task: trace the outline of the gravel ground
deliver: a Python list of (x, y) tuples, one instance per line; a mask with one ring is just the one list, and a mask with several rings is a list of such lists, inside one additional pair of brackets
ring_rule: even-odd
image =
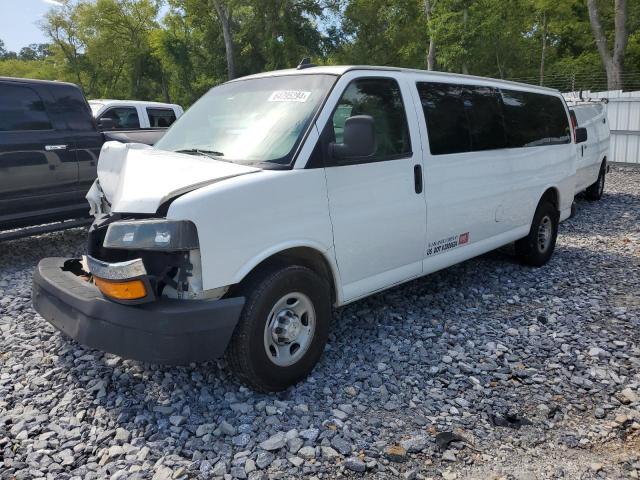
[(0, 478), (156, 478), (294, 478), (299, 476), (393, 478), (638, 478), (640, 471), (640, 190), (640, 170), (618, 168), (610, 175), (605, 198), (596, 204), (579, 199), (577, 216), (563, 224), (555, 256), (543, 269), (533, 269), (517, 265), (507, 248), (352, 304), (336, 312), (337, 321), (325, 355), (309, 380), (277, 396), (255, 394), (234, 381), (221, 363), (179, 368), (153, 366), (86, 349), (65, 338), (34, 313), (30, 305), (30, 275), (39, 257), (81, 254), (85, 232), (74, 230), (0, 244)]

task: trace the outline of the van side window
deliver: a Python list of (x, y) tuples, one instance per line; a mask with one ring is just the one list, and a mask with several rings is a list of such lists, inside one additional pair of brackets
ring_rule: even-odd
[(544, 99), (543, 106), (544, 120), (547, 127), (547, 139), (549, 144), (565, 144), (571, 142), (571, 130), (564, 105), (561, 99), (555, 96), (543, 95)]
[(394, 79), (386, 78), (365, 78), (355, 80), (349, 84), (342, 96), (334, 112), (332, 119), (333, 134), (337, 143), (341, 143), (346, 120), (351, 116), (362, 115), (371, 115), (374, 120), (377, 149), (374, 155), (374, 160), (384, 160), (406, 156), (411, 154), (411, 144), (406, 114), (399, 86)]
[(462, 86), (453, 84), (417, 82), (417, 87), (427, 126), (430, 149), (432, 155), (451, 154), (471, 151), (470, 134), (467, 114), (461, 100), (462, 96)]
[(498, 149), (506, 147), (506, 138), (499, 95), (496, 89), (490, 87), (426, 82), (418, 82), (416, 86), (420, 97), (427, 126), (430, 148), (432, 155), (448, 154)]
[(509, 148), (515, 148), (545, 145), (569, 143), (571, 139), (570, 128), (565, 110), (561, 100), (553, 96), (528, 92), (501, 89), (504, 115)]
[(158, 128), (169, 127), (176, 119), (175, 113), (172, 109), (164, 108), (146, 108), (151, 128)]
[(0, 83), (0, 131), (41, 130), (47, 130), (52, 129), (52, 125), (48, 115), (45, 109), (44, 103), (38, 94), (31, 88), (15, 85)]
[(463, 91), (462, 95), (464, 108), (467, 113), (470, 128), (471, 148), (472, 151), (480, 151), (500, 149), (506, 147), (506, 139), (500, 98), (496, 89), (490, 87), (480, 86), (463, 86)]
[(138, 116), (137, 109), (133, 107), (114, 107), (101, 114), (99, 118), (109, 118), (114, 120), (117, 129), (136, 129), (140, 128), (139, 118)]

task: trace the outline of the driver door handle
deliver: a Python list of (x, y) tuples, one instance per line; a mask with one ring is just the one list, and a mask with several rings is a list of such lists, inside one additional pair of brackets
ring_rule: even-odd
[(46, 145), (45, 148), (46, 151), (67, 150), (67, 145)]

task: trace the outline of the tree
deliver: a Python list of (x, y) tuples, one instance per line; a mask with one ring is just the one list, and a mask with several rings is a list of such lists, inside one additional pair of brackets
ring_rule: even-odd
[(608, 89), (613, 90), (621, 89), (623, 85), (622, 78), (623, 67), (625, 52), (628, 40), (628, 33), (626, 28), (627, 16), (627, 11), (626, 0), (615, 0), (614, 13), (614, 41), (613, 52), (609, 49), (606, 35), (602, 26), (598, 5), (596, 0), (588, 0), (587, 3), (591, 27), (596, 41), (596, 45), (603, 64), (606, 70)]
[(18, 54), (18, 58), (25, 60), (40, 60), (52, 55), (48, 44), (29, 44), (31, 45), (22, 48)]
[[(28, 45), (17, 53), (8, 51), (0, 40), (0, 74), (72, 81), (81, 85), (89, 96), (173, 101), (188, 106), (211, 87), (236, 76), (296, 66), (302, 57), (311, 57), (313, 63), (372, 64), (434, 69), (519, 80), (567, 90), (617, 88), (640, 89), (640, 79), (623, 72), (623, 66), (640, 65), (640, 1), (615, 0), (388, 0), (59, 0), (63, 4), (49, 11), (41, 27), (49, 39), (48, 45)], [(167, 10), (159, 9), (163, 2)]]
[(231, 24), (232, 6), (228, 4), (225, 5), (221, 0), (212, 0), (214, 7), (222, 29), (225, 47), (228, 77), (230, 80), (235, 78), (235, 68), (233, 48), (233, 42), (231, 30)]
[(150, 37), (152, 31), (158, 27), (156, 20), (159, 8), (159, 0), (63, 0), (63, 5), (49, 11), (42, 26), (44, 31), (51, 40), (53, 57), (63, 65), (65, 69), (73, 74), (74, 81), (84, 87), (87, 95), (102, 97), (152, 99), (161, 97), (163, 73), (157, 60), (151, 53)]
[(424, 11), (426, 18), (429, 35), (429, 43), (427, 57), (427, 70), (435, 70), (436, 60), (436, 45), (435, 34), (432, 27), (432, 18), (433, 10), (437, 4), (437, 0), (424, 0)]
[(82, 74), (81, 56), (82, 42), (79, 37), (78, 24), (78, 20), (75, 5), (69, 0), (64, 0), (64, 3), (58, 8), (49, 10), (41, 27), (45, 33), (53, 43), (53, 46), (67, 62), (68, 67), (73, 73), (76, 82), (82, 86), (81, 72)]
[(334, 58), (340, 63), (389, 65), (424, 68), (428, 60), (425, 51), (430, 38), (435, 34), (431, 24), (426, 21), (425, 5), (423, 0), (350, 0), (344, 10), (341, 27), (345, 39)]

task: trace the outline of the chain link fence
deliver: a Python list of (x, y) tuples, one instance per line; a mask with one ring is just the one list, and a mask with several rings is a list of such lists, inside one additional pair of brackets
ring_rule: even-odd
[[(509, 78), (509, 80), (535, 85), (540, 85), (559, 90), (563, 92), (572, 92), (584, 90), (597, 91), (606, 91), (608, 88), (606, 73), (581, 73), (572, 72), (568, 73), (551, 73), (543, 77), (542, 82), (539, 76)], [(640, 90), (640, 72), (629, 72), (621, 74), (623, 85), (622, 91), (636, 91)]]

